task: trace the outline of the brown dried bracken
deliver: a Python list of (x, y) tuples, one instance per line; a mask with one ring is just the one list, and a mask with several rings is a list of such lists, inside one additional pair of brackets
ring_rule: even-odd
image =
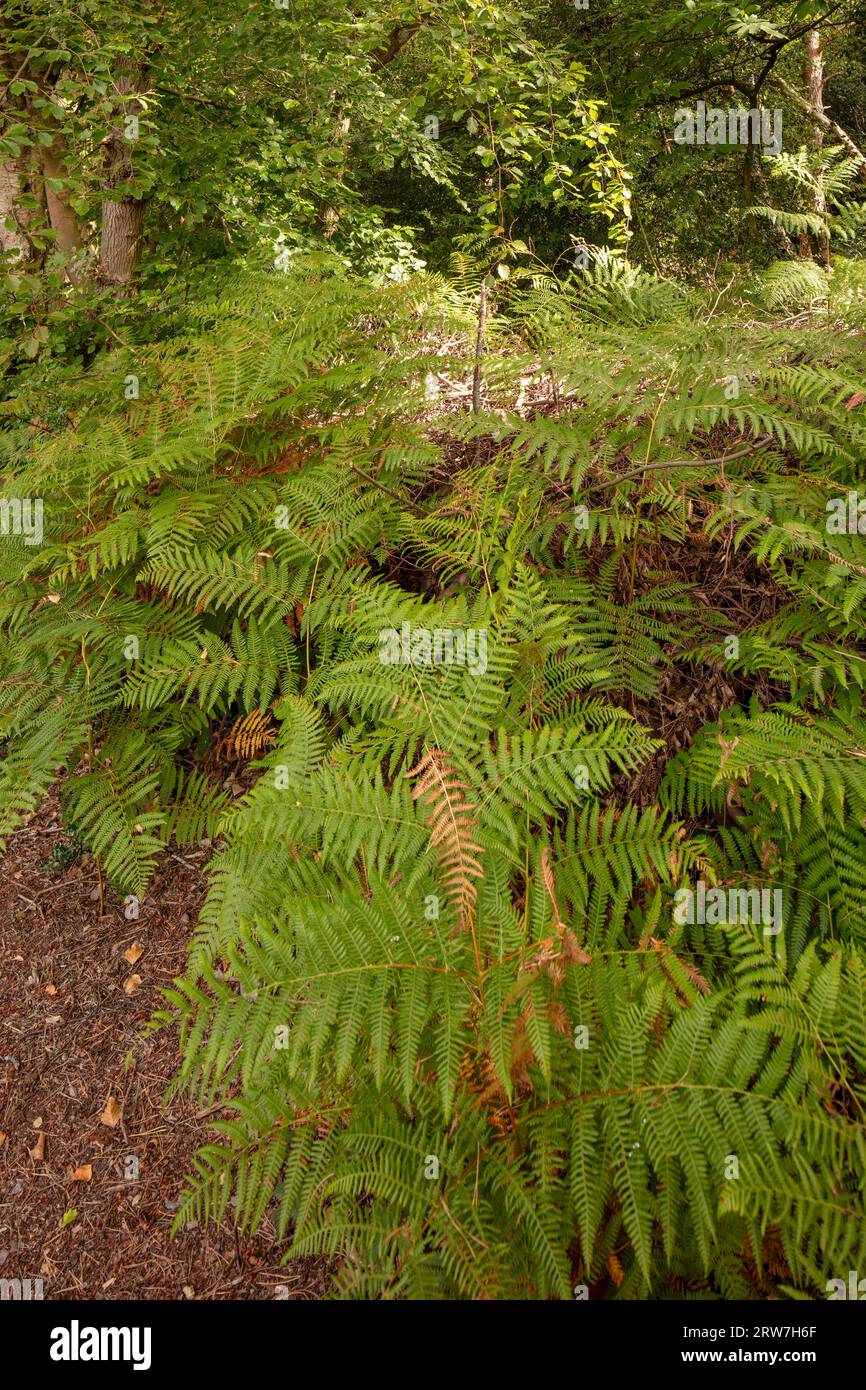
[(221, 749), (224, 757), (241, 759), (246, 761), (256, 757), (273, 744), (276, 738), (276, 727), (269, 711), (255, 710), (244, 716), (240, 716), (234, 723), (226, 736)]
[(405, 776), (418, 778), (412, 798), (424, 804), (428, 814), (432, 845), (442, 870), (442, 881), (447, 896), (457, 909), (458, 919), (456, 930), (470, 930), (473, 924), (477, 893), (474, 879), (484, 876), (478, 859), (480, 849), (473, 839), (474, 827), (472, 815), (476, 808), (467, 801), (465, 788), (446, 753), (438, 749), (432, 749)]

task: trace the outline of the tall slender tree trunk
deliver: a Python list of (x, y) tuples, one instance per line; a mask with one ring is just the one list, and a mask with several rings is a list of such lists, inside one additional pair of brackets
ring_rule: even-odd
[[(811, 141), (814, 150), (819, 153), (823, 146), (823, 127), (824, 109), (823, 100), (824, 78), (824, 60), (821, 36), (819, 30), (809, 30), (805, 37), (805, 48), (803, 78), (810, 110), (815, 118), (812, 123)], [(819, 256), (825, 268), (830, 268), (829, 236), (825, 233), (817, 237)], [(826, 199), (822, 189), (816, 188), (812, 201), (812, 210), (822, 218), (826, 216)], [(800, 236), (801, 254), (813, 258), (809, 236), (804, 233)]]
[(144, 202), (130, 193), (123, 193), (124, 184), (129, 185), (133, 171), (132, 156), (134, 141), (127, 136), (126, 118), (139, 114), (142, 109), (140, 102), (129, 96), (142, 90), (143, 76), (140, 72), (121, 71), (115, 81), (115, 91), (118, 97), (116, 121), (103, 142), (105, 166), (104, 189), (112, 195), (103, 200), (100, 245), (100, 276), (103, 281), (117, 285), (127, 285), (132, 280), (140, 257), (144, 217)]
[[(332, 203), (326, 202), (320, 210), (319, 216), (324, 230), (326, 239), (330, 242), (336, 233), (340, 216), (338, 208)], [(337, 116), (334, 122), (334, 129), (333, 142), (338, 147), (347, 145), (351, 123), (350, 117)], [(338, 97), (336, 90), (332, 90), (329, 94), (329, 101), (332, 105), (337, 103)], [(342, 183), (344, 175), (340, 171), (337, 175), (337, 182)]]

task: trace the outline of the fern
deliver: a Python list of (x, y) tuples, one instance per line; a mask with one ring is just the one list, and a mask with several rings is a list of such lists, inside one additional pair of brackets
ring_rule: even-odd
[[(4, 487), (53, 499), (42, 547), (0, 547), (0, 836), (6, 837), (59, 777), (65, 813), (118, 891), (144, 894), (164, 846), (207, 839), (215, 845), (187, 972), (169, 991), (161, 1022), (181, 1021), (180, 1086), (221, 1107), (213, 1141), (200, 1151), (176, 1221), (235, 1219), (252, 1230), (272, 1211), (288, 1253), (331, 1256), (338, 1297), (572, 1298), (576, 1287), (609, 1298), (814, 1296), (830, 1273), (864, 1260), (864, 971), (866, 548), (859, 531), (829, 532), (825, 504), (862, 484), (862, 268), (771, 267), (762, 287), (744, 283), (752, 319), (606, 255), (579, 277), (508, 281), (490, 316), (483, 413), (423, 393), (429, 371), (470, 392), (478, 276), (466, 253), (463, 287), (429, 274), (371, 288), (325, 257), (297, 258), (285, 276), (247, 274), (188, 307), (178, 336), (136, 351), (146, 398), (122, 400), (126, 353), (107, 351), (72, 393), (74, 424), (4, 451)], [(731, 911), (682, 920), (677, 895), (699, 883), (748, 902), (759, 889), (782, 895), (780, 929)], [(243, 789), (233, 800), (213, 774), (226, 761), (244, 763)], [(776, 310), (814, 303), (792, 329)], [(848, 331), (826, 325), (827, 293)]]

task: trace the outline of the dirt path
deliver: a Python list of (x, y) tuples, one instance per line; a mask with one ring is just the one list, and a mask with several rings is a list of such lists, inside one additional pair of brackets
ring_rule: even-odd
[(44, 865), (51, 852), (66, 843), (54, 797), (12, 839), (0, 867), (0, 1135), (0, 1279), (42, 1279), (45, 1299), (202, 1298), (215, 1299), (318, 1298), (324, 1287), (319, 1263), (302, 1260), (282, 1268), (268, 1223), (254, 1240), (238, 1239), (232, 1230), (187, 1228), (171, 1243), (168, 1230), (196, 1147), (207, 1141), (210, 1113), (201, 1115), (187, 1099), (161, 1102), (177, 1064), (177, 1033), (171, 1028), (144, 1034), (147, 1018), (164, 1003), (159, 990), (183, 969), (187, 943), (204, 890), (202, 850), (167, 855), (136, 920), (125, 920), (123, 901), (107, 892), (101, 918), (97, 874), (92, 858), (54, 870)]

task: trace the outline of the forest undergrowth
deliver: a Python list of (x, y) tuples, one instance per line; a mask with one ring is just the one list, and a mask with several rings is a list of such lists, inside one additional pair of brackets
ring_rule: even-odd
[(712, 290), (687, 287), (606, 256), (562, 281), (540, 274), (491, 283), (483, 269), (371, 283), (322, 254), (294, 256), (287, 270), (225, 277), (163, 319), (160, 340), (114, 342), (62, 398), (31, 384), (14, 400), (0, 470), (17, 524), (0, 549), (0, 833), (7, 838), (59, 780), (65, 826), (97, 858), (106, 889), (140, 906), (166, 846), (217, 841), (186, 971), (156, 1024), (181, 1028), (180, 1086), (223, 1111), (197, 1161), (175, 1225), (234, 1216), (247, 1229), (273, 1211), (288, 1254), (329, 1256), (339, 1297), (811, 1298), (866, 1259), (864, 1212), (866, 1019), (866, 627), (866, 501), (864, 497), (866, 262), (777, 267)]

